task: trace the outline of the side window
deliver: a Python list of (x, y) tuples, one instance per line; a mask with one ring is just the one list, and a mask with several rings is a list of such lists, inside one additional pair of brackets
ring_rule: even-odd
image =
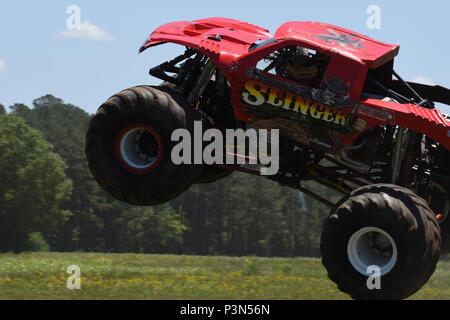
[(330, 59), (328, 55), (312, 50), (298, 46), (288, 46), (274, 52), (262, 59), (257, 63), (256, 68), (261, 71), (283, 77), (299, 83), (299, 84), (317, 88), (320, 84)]

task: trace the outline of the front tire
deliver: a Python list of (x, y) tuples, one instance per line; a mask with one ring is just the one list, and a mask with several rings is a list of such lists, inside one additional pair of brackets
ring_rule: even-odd
[[(329, 278), (336, 283), (341, 291), (347, 293), (355, 299), (403, 299), (417, 292), (428, 280), (434, 271), (439, 258), (440, 238), (440, 230), (434, 215), (425, 200), (414, 194), (411, 190), (394, 185), (384, 184), (378, 184), (361, 187), (355, 190), (348, 196), (342, 199), (332, 211), (325, 223), (321, 238), (322, 261), (328, 272)], [(372, 274), (369, 267), (374, 265), (379, 267), (381, 289), (370, 289), (367, 283), (368, 279)]]
[(206, 184), (215, 182), (228, 176), (233, 173), (233, 170), (221, 167), (216, 167), (212, 165), (203, 165), (201, 174), (199, 180), (196, 182), (199, 183)]
[(176, 197), (189, 188), (189, 186), (199, 178), (201, 171), (201, 166), (184, 164), (175, 166), (171, 159), (171, 151), (176, 142), (171, 142), (171, 135), (174, 130), (181, 128), (191, 131), (196, 114), (185, 101), (166, 88), (159, 89), (151, 86), (137, 86), (120, 92), (109, 99), (100, 107), (95, 115), (91, 120), (86, 137), (86, 154), (90, 170), (100, 185), (104, 189), (116, 199), (135, 205), (154, 205), (166, 202)]

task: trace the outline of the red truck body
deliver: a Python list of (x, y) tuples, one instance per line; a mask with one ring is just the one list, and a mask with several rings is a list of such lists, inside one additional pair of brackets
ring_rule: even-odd
[[(402, 104), (394, 102), (361, 97), (368, 70), (377, 68), (392, 60), (399, 53), (399, 46), (380, 42), (358, 33), (328, 24), (315, 22), (289, 22), (284, 24), (272, 35), (268, 30), (237, 20), (222, 18), (209, 18), (199, 20), (168, 23), (155, 30), (141, 48), (141, 52), (150, 47), (169, 42), (187, 46), (209, 57), (230, 82), (232, 90), (232, 102), (236, 119), (253, 124), (256, 120), (251, 112), (247, 112), (248, 106), (243, 99), (242, 94), (246, 87), (258, 87), (262, 95), (274, 95), (277, 102), (265, 101), (322, 121), (325, 127), (331, 122), (343, 124), (348, 114), (353, 114), (367, 122), (365, 130), (381, 125), (398, 125), (424, 134), (443, 145), (450, 151), (450, 121), (437, 109), (431, 109), (412, 104)], [(292, 103), (292, 92), (260, 83), (248, 76), (248, 71), (256, 66), (259, 61), (272, 52), (290, 45), (297, 45), (324, 53), (330, 56), (330, 61), (326, 70), (326, 78), (331, 79), (335, 77), (341, 78), (348, 90), (347, 97), (352, 103), (348, 107), (338, 108), (306, 99), (297, 106)], [(331, 149), (336, 151), (352, 142), (362, 132), (337, 132), (338, 137)], [(270, 43), (254, 50), (249, 50), (254, 43), (269, 40)], [(289, 82), (289, 80), (273, 75), (266, 75), (282, 81)], [(301, 97), (294, 95), (297, 103)], [(271, 93), (266, 92), (270, 87)]]

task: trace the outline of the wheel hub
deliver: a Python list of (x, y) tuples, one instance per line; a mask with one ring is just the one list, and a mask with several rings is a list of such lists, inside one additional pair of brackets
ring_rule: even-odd
[(115, 153), (121, 167), (128, 171), (135, 173), (147, 173), (155, 168), (159, 162), (162, 155), (162, 145), (160, 136), (152, 127), (142, 124), (134, 124), (123, 129), (116, 138), (115, 147)]
[(397, 260), (397, 249), (394, 239), (385, 231), (376, 227), (365, 227), (353, 233), (348, 242), (347, 249), (348, 258), (353, 267), (360, 273), (368, 277), (367, 268), (374, 265), (380, 267), (380, 274), (384, 275), (391, 271)]

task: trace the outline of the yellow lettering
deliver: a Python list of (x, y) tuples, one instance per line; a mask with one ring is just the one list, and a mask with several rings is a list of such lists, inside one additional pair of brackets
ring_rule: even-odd
[(323, 113), (323, 120), (330, 122), (334, 121), (335, 110), (327, 106), (325, 106), (325, 109)]
[(341, 125), (345, 125), (346, 121), (347, 114), (345, 112), (341, 111), (337, 111), (334, 121), (335, 124)]
[(268, 86), (259, 83), (255, 81), (247, 81), (245, 84), (245, 88), (248, 92), (243, 91), (242, 96), (244, 101), (249, 104), (252, 105), (256, 106), (261, 105), (265, 102), (265, 99), (263, 93), (267, 92)]
[(293, 100), (293, 98), (295, 98), (293, 94), (291, 93), (287, 92), (285, 97), (284, 99), (284, 103), (282, 107), (283, 108), (289, 110)]
[(309, 115), (312, 116), (315, 114), (317, 106), (317, 103), (315, 103), (311, 102), (309, 110)]
[(271, 87), (270, 86), (251, 80), (245, 83), (242, 95), (243, 100), (250, 105), (257, 106), (267, 103), (276, 107), (280, 107), (287, 110), (291, 110), (296, 112), (300, 112), (304, 115), (308, 115), (316, 119), (321, 119), (328, 122), (332, 122), (338, 125), (345, 125), (347, 117), (347, 113), (335, 109), (326, 105), (300, 96), (296, 96), (292, 93), (288, 92), (284, 92), (280, 89)]
[(317, 119), (321, 119), (322, 116), (324, 112), (325, 108), (325, 106), (323, 104), (317, 103), (314, 111), (313, 112), (311, 107), (310, 111), (311, 109), (311, 115), (312, 117)]
[(303, 99), (302, 97), (298, 96), (297, 95), (294, 107), (294, 111), (299, 112), (299, 110), (302, 114), (307, 115), (308, 113), (309, 106), (306, 102), (307, 99)]
[(272, 105), (278, 107), (283, 105), (283, 101), (279, 98), (280, 91), (274, 91), (277, 90), (271, 87), (270, 90), (269, 97), (267, 102)]

